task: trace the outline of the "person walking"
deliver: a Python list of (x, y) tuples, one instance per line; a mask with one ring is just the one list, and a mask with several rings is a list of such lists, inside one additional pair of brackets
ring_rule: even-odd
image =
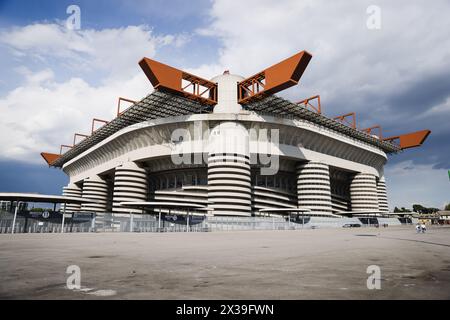
[(426, 226), (423, 222), (421, 225), (421, 229), (422, 233), (425, 233), (426, 229)]
[(415, 229), (416, 227), (416, 232), (419, 233), (421, 232), (421, 227), (420, 223), (417, 223)]

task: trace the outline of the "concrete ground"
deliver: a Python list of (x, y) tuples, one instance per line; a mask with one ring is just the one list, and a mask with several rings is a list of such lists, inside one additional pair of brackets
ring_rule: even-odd
[[(450, 228), (440, 227), (430, 228), (426, 234), (416, 234), (413, 227), (390, 227), (385, 229), (366, 228), (344, 229), (326, 229), (287, 231), (255, 231), (200, 233), (132, 233), (64, 234), (32, 234), (0, 235), (0, 298), (7, 299), (286, 299), (450, 299)], [(81, 272), (81, 290), (70, 290), (66, 288), (67, 270), (68, 265), (79, 265)], [(381, 290), (368, 290), (366, 283), (368, 276), (366, 272), (369, 265), (378, 265), (381, 271)]]

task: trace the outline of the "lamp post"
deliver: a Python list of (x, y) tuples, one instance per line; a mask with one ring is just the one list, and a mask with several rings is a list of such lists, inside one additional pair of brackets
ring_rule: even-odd
[(66, 203), (64, 203), (63, 206), (62, 221), (61, 229), (61, 233), (64, 233), (64, 229), (65, 217), (66, 207)]
[(15, 229), (16, 219), (18, 211), (18, 209), (20, 202), (18, 201), (16, 201), (15, 213), (14, 214), (13, 223), (11, 233), (14, 234)]

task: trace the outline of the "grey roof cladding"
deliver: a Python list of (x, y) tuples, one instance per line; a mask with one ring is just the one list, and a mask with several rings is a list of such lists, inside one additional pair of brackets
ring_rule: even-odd
[(265, 113), (287, 118), (292, 118), (303, 119), (349, 136), (368, 143), (377, 147), (388, 153), (395, 153), (401, 151), (400, 147), (392, 143), (381, 140), (362, 131), (352, 128), (333, 119), (324, 116), (299, 105), (277, 96), (272, 95), (246, 105), (244, 109), (263, 114)]
[[(86, 138), (74, 146), (54, 162), (50, 165), (61, 168), (64, 164), (108, 137), (122, 129), (131, 125), (148, 120), (174, 116), (205, 113), (211, 111), (211, 107), (178, 95), (160, 90), (155, 91), (126, 109), (122, 114), (98, 129), (90, 136)], [(269, 114), (280, 117), (295, 119), (303, 119), (335, 131), (342, 133), (375, 146), (388, 153), (395, 153), (400, 151), (400, 147), (394, 144), (379, 139), (359, 130), (354, 129), (339, 122), (309, 110), (299, 105), (277, 96), (271, 95), (245, 105), (244, 109), (263, 114)]]
[(120, 115), (95, 131), (91, 136), (84, 139), (79, 143), (65, 153), (52, 164), (52, 166), (61, 167), (67, 162), (118, 131), (133, 124), (153, 119), (182, 115), (201, 113), (207, 112), (209, 106), (203, 105), (192, 100), (169, 93), (161, 91), (155, 91), (134, 104), (127, 109)]

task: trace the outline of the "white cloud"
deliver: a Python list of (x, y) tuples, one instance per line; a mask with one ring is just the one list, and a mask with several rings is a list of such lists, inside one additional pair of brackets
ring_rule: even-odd
[[(241, 2), (238, 9), (233, 1), (215, 0), (210, 11), (211, 23), (198, 31), (197, 34), (218, 37), (222, 42), (219, 62), (215, 65), (209, 66), (213, 69), (230, 69), (232, 73), (249, 76), (303, 49), (307, 50), (313, 54), (313, 58), (299, 86), (286, 92), (289, 98), (296, 99), (319, 93), (321, 94), (326, 113), (333, 115), (339, 112), (326, 107), (337, 101), (346, 101), (348, 106), (356, 111), (366, 108), (363, 100), (359, 100), (362, 95), (388, 95), (399, 90), (421, 76), (424, 71), (439, 70), (450, 66), (448, 55), (450, 48), (450, 41), (448, 35), (450, 24), (447, 14), (450, 4), (445, 1), (437, 1), (431, 7), (425, 2), (400, 1), (396, 2), (381, 0), (376, 3), (381, 9), (381, 30), (369, 30), (366, 26), (367, 15), (366, 10), (373, 1), (336, 1), (332, 2), (319, 0), (309, 1), (288, 0), (280, 2), (254, 0)], [(199, 70), (203, 72), (208, 66), (202, 66)]]
[[(0, 120), (0, 126), (2, 130), (0, 137), (0, 145), (2, 145), (2, 158), (13, 159), (30, 162), (37, 162), (42, 161), (39, 156), (41, 151), (59, 152), (59, 144), (72, 144), (73, 132), (89, 133), (91, 119), (95, 117), (100, 119), (111, 120), (115, 115), (118, 96), (123, 96), (138, 100), (151, 91), (151, 86), (143, 74), (138, 74), (124, 81), (112, 81), (107, 84), (96, 87), (91, 86), (81, 78), (72, 78), (65, 82), (60, 83), (49, 80), (44, 83), (31, 81), (22, 86), (17, 88), (0, 100), (0, 109), (2, 113)], [(30, 79), (40, 78), (45, 71), (27, 75)]]
[(27, 83), (30, 84), (39, 85), (37, 84), (45, 83), (54, 79), (54, 73), (51, 69), (47, 68), (35, 73), (34, 74), (31, 70), (24, 66), (23, 66), (16, 68), (16, 72), (24, 77)]
[(16, 27), (0, 32), (0, 42), (10, 47), (19, 58), (31, 58), (37, 61), (47, 62), (51, 59), (56, 59), (60, 63), (76, 71), (101, 71), (106, 73), (108, 78), (125, 78), (134, 75), (138, 69), (137, 63), (143, 56), (153, 57), (159, 47), (169, 45), (180, 47), (189, 42), (189, 38), (186, 34), (176, 35), (155, 35), (150, 27), (145, 25), (99, 30), (90, 29), (70, 30), (60, 24), (42, 24), (38, 23), (21, 27)]
[[(71, 144), (74, 132), (89, 133), (91, 119), (95, 117), (110, 120), (115, 116), (117, 99), (120, 95), (137, 101), (152, 91), (151, 85), (138, 66), (138, 61), (144, 56), (153, 57), (161, 46), (181, 47), (190, 39), (185, 35), (154, 35), (148, 26), (131, 26), (113, 29), (71, 31), (58, 24), (34, 24), (23, 27), (16, 27), (0, 32), (0, 42), (7, 46), (22, 65), (14, 69), (23, 79), (21, 85), (0, 97), (1, 125), (0, 143), (2, 150), (0, 158), (42, 163), (39, 153), (43, 151), (59, 152), (59, 144)], [(81, 69), (96, 74), (102, 74), (96, 84), (92, 84), (89, 77), (70, 76)], [(69, 77), (63, 75), (63, 80), (57, 80), (62, 66), (69, 67)]]

